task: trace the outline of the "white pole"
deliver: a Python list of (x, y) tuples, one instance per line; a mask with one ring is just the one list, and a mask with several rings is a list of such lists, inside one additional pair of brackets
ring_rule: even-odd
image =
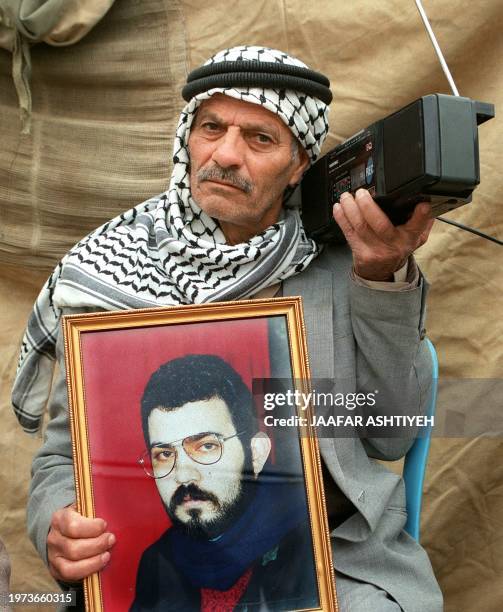
[(432, 43), (444, 73), (450, 85), (452, 91), (455, 96), (459, 96), (459, 93), (444, 57), (432, 29), (420, 0), (415, 0), (416, 5)]

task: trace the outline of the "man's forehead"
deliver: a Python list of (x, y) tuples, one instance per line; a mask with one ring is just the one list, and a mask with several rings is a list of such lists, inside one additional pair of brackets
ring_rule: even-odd
[(200, 106), (197, 112), (197, 116), (199, 120), (208, 115), (216, 116), (226, 123), (244, 122), (249, 123), (262, 123), (266, 125), (274, 126), (286, 133), (290, 133), (289, 129), (278, 115), (275, 114), (261, 105), (236, 99), (222, 94), (217, 94), (203, 101)]
[(209, 431), (226, 435), (234, 434), (234, 428), (229, 410), (225, 401), (218, 397), (186, 403), (182, 406), (172, 409), (166, 409), (161, 406), (153, 410), (149, 416), (148, 421), (149, 436), (151, 444), (163, 442), (172, 442), (190, 436)]

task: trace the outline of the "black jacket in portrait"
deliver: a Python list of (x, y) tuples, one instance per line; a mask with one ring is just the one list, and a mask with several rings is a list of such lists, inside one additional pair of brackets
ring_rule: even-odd
[[(292, 610), (319, 607), (319, 600), (314, 565), (314, 558), (310, 528), (309, 524), (302, 524), (288, 533), (277, 546), (263, 555), (253, 563), (253, 571), (247, 587), (234, 609), (243, 612), (270, 610), (275, 611)], [(142, 556), (137, 573), (136, 594), (130, 612), (193, 612), (201, 610), (201, 600), (200, 589), (194, 586), (178, 571), (169, 557), (168, 530), (154, 543), (146, 549)]]

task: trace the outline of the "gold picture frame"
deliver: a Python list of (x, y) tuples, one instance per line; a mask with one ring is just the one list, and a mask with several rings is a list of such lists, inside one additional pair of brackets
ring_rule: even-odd
[[(230, 364), (250, 389), (250, 380), (269, 378), (281, 351), (290, 368), (289, 378), (300, 392), (309, 392), (309, 369), (301, 297), (277, 298), (111, 312), (84, 313), (64, 317), (65, 355), (78, 512), (88, 517), (102, 516), (117, 539), (109, 564), (102, 572), (91, 575), (84, 582), (86, 609), (92, 612), (110, 612), (135, 607), (141, 585), (138, 557), (142, 537), (148, 542), (166, 528), (160, 516), (169, 521), (163, 506), (169, 498), (154, 494), (161, 477), (148, 478), (137, 464), (138, 446), (143, 441), (148, 459), (159, 446), (143, 440), (139, 407), (153, 371), (182, 358), (202, 359), (201, 355), (211, 355)], [(289, 448), (297, 448), (310, 529), (312, 560), (301, 560), (307, 569), (312, 567), (317, 593), (306, 592), (298, 601), (312, 600), (315, 604), (291, 609), (334, 611), (338, 609), (317, 439), (310, 427), (311, 407), (303, 424), (290, 429)], [(267, 576), (279, 568), (276, 583), (287, 569), (280, 566), (275, 555), (281, 557), (283, 543), (296, 531), (292, 530), (277, 545), (274, 553), (262, 556), (262, 565), (267, 562)], [(268, 431), (259, 435), (273, 439), (277, 471), (282, 449), (279, 435)], [(204, 516), (192, 507), (199, 503), (186, 494), (182, 506), (192, 509), (190, 517)], [(174, 456), (173, 467), (181, 454), (176, 451), (164, 452), (167, 444), (162, 443), (163, 456)], [(149, 551), (153, 556), (154, 544), (147, 544), (140, 556), (140, 566)], [(251, 589), (252, 580), (263, 569), (255, 564), (247, 585)], [(273, 538), (283, 521), (277, 515), (277, 526), (271, 525), (269, 537)], [(256, 540), (244, 528), (247, 546), (252, 549)], [(149, 438), (151, 420), (149, 415), (142, 431)], [(130, 584), (134, 567), (140, 586)], [(167, 487), (176, 477), (162, 475)], [(260, 483), (265, 472), (260, 472), (253, 482)], [(289, 538), (290, 545), (295, 547), (298, 539)], [(311, 571), (305, 569), (306, 585)], [(265, 465), (273, 464), (269, 453)], [(293, 406), (294, 413), (299, 414), (298, 406)], [(186, 436), (182, 443), (186, 454)], [(194, 572), (205, 571), (196, 566)], [(224, 456), (220, 442), (220, 457)]]

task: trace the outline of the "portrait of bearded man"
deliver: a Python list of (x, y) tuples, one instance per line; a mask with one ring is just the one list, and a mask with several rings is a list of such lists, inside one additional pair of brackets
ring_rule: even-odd
[(270, 463), (271, 441), (267, 434), (260, 431), (252, 395), (240, 376), (231, 365), (216, 355), (189, 355), (166, 362), (149, 378), (141, 402), (142, 425), (147, 449), (139, 460), (146, 474), (153, 479), (172, 526), (143, 552), (137, 573), (136, 594), (131, 610), (205, 610), (211, 603), (212, 609), (232, 609), (237, 608), (278, 610), (314, 608), (319, 605), (312, 539), (298, 443), (296, 457), (289, 461), (289, 479), (282, 478), (277, 467)]

